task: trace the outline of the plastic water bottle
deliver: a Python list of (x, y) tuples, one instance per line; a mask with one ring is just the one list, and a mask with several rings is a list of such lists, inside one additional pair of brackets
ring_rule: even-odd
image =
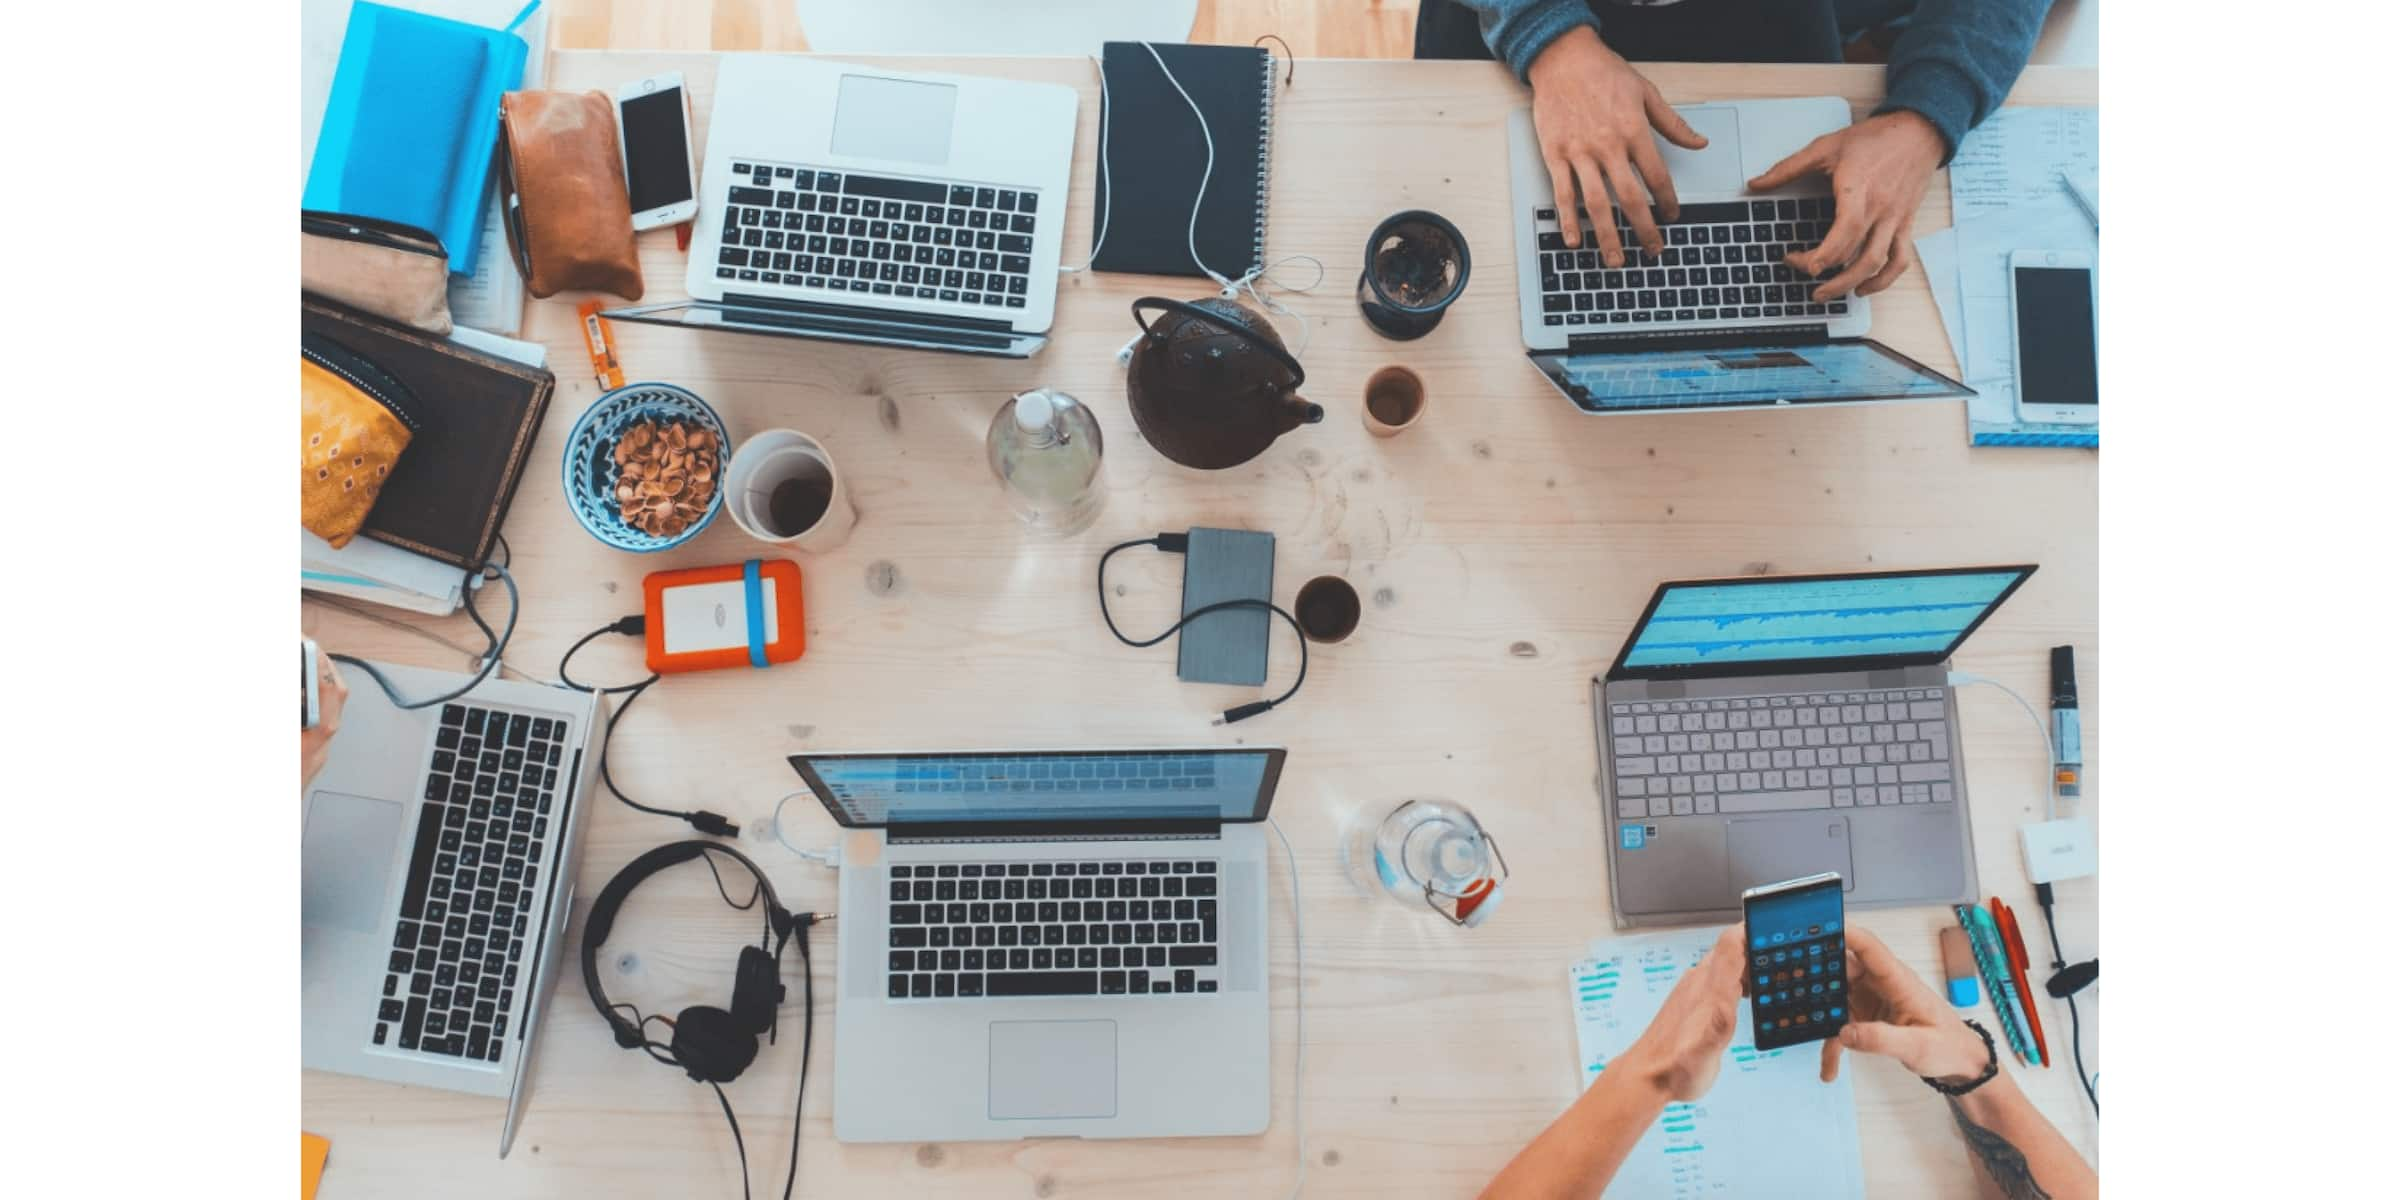
[(1101, 510), (1106, 493), (1101, 484), (1102, 434), (1093, 413), (1071, 395), (1045, 386), (1016, 396), (999, 411), (987, 434), (987, 459), (1018, 517), (1038, 532), (1067, 537), (1086, 529)]

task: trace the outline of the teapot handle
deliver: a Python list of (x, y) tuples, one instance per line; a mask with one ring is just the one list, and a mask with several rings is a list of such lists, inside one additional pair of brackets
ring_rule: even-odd
[(1144, 317), (1144, 308), (1153, 308), (1176, 313), (1205, 322), (1234, 335), (1279, 363), (1291, 374), (1284, 390), (1295, 391), (1305, 382), (1305, 372), (1298, 360), (1285, 349), (1256, 338), (1249, 329), (1223, 316), (1190, 303), (1154, 296), (1145, 296), (1132, 301), (1131, 309), (1146, 338), (1153, 335), (1153, 321)]

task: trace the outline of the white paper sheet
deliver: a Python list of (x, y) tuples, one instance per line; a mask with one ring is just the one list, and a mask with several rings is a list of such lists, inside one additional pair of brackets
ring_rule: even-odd
[(1949, 168), (1954, 224), (2026, 204), (2046, 201), (2059, 186), (2058, 177), (2064, 171), (2090, 172), (2096, 180), (2098, 165), (2096, 108), (2008, 107), (1996, 112), (1964, 138)]
[[(1820, 1051), (1815, 1043), (1762, 1053), (1752, 1046), (1750, 1017), (1745, 1003), (1719, 1077), (1707, 1095), (1693, 1104), (1671, 1103), (1635, 1147), (1605, 1192), (1605, 1196), (1665, 1200), (1770, 1195), (1795, 1200), (1863, 1197), (1863, 1175), (1850, 1071), (1829, 1086), (1818, 1079)], [(1706, 954), (1717, 931), (1702, 929), (1594, 940), (1591, 958), (1570, 969), (1569, 982), (1579, 1049), (1578, 1079), (1586, 1087), (1645, 1030), (1678, 978)]]

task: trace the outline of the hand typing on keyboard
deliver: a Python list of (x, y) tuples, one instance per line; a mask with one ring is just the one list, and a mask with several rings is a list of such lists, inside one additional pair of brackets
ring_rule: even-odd
[[(1589, 27), (1578, 27), (1557, 38), (1534, 59), (1526, 75), (1534, 93), (1534, 123), (1560, 214), (1576, 213), (1578, 183), (1589, 210), (1604, 212), (1612, 192), (1623, 203), (1640, 244), (1655, 257), (1667, 244), (1642, 197), (1649, 196), (1665, 221), (1675, 221), (1680, 208), (1669, 171), (1651, 136), (1651, 128), (1678, 146), (1698, 150), (1708, 144), (1628, 62), (1607, 47)], [(1598, 221), (1594, 240), (1608, 268), (1623, 268), (1626, 256), (1616, 231), (1608, 221)], [(1560, 220), (1565, 245), (1573, 249), (1582, 245), (1579, 224), (1571, 218)]]
[(1753, 190), (1770, 190), (1815, 173), (1830, 176), (1836, 209), (1833, 223), (1818, 246), (1791, 251), (1785, 260), (1801, 274), (1822, 277), (1839, 266), (1844, 269), (1818, 285), (1810, 299), (1821, 303), (1838, 299), (1854, 288), (1862, 296), (1886, 289), (1913, 261), (1913, 220), (1946, 148), (1942, 136), (1925, 116), (1895, 109), (1820, 137), (1749, 182)]

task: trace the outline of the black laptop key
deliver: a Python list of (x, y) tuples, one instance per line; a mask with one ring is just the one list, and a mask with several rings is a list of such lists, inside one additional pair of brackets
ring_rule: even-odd
[(1176, 946), (1169, 948), (1168, 953), (1170, 966), (1215, 966), (1217, 960), (1215, 946)]
[(768, 206), (774, 204), (774, 192), (765, 188), (736, 186), (728, 190), (728, 199), (735, 204), (754, 206)]
[(1100, 994), (1099, 972), (1095, 970), (1070, 970), (1066, 971), (1013, 971), (986, 975), (986, 995), (998, 997), (1084, 995)]
[(420, 995), (412, 995), (405, 1005), (401, 1035), (401, 1046), (405, 1049), (415, 1049), (422, 1033), (428, 1009), (426, 999)]
[(404, 893), (401, 916), (406, 919), (415, 919), (422, 913), (428, 884), (437, 864), (442, 817), (440, 808), (427, 807), (422, 809)]
[(889, 929), (889, 945), (894, 948), (918, 948), (926, 945), (926, 930), (919, 926), (900, 927), (896, 926)]
[(1195, 973), (1188, 969), (1174, 971), (1174, 990), (1179, 993), (1189, 993), (1195, 991), (1196, 985)]
[(933, 976), (926, 974), (914, 974), (910, 980), (910, 994), (912, 998), (931, 998), (933, 990)]

